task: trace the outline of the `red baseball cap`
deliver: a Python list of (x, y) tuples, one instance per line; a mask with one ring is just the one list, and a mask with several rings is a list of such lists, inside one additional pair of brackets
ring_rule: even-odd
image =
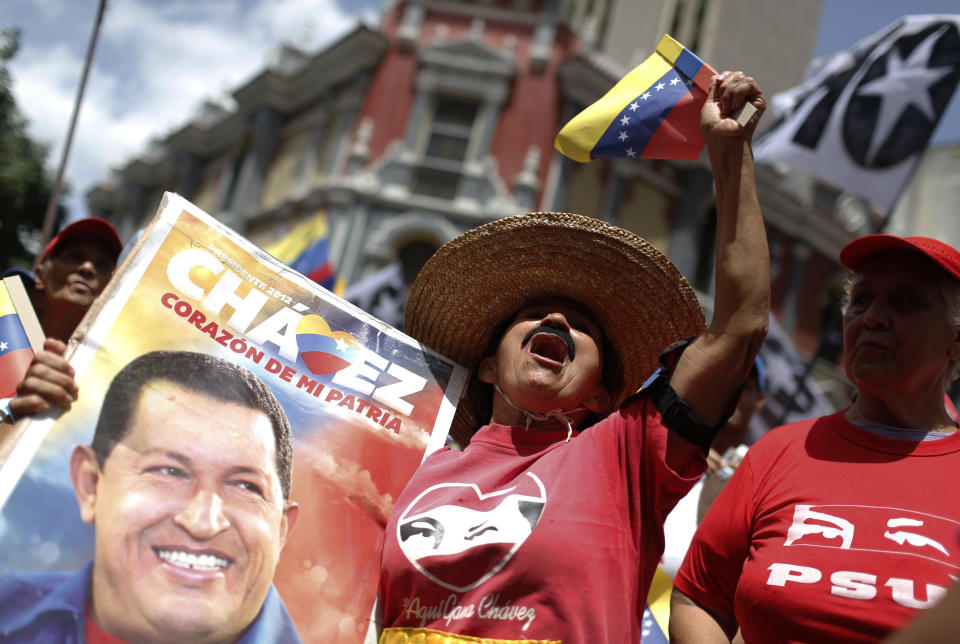
[(89, 217), (72, 222), (64, 227), (49, 243), (37, 261), (37, 264), (41, 264), (51, 257), (63, 244), (80, 239), (92, 239), (100, 242), (112, 252), (114, 263), (122, 250), (123, 245), (117, 232), (112, 224), (102, 218), (94, 217)]
[(879, 252), (896, 249), (920, 252), (935, 262), (956, 279), (960, 280), (960, 252), (949, 245), (935, 239), (926, 237), (902, 237), (886, 234), (874, 234), (861, 237), (847, 244), (840, 252), (839, 259), (844, 266), (855, 271), (869, 258)]

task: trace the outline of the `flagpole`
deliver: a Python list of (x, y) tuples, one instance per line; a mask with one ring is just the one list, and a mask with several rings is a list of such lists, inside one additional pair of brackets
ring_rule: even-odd
[(100, 0), (92, 31), (68, 129), (60, 161), (44, 217), (38, 255), (42, 252), (51, 236), (65, 170), (72, 145), (76, 124), (84, 94), (86, 83), (89, 73), (107, 0)]

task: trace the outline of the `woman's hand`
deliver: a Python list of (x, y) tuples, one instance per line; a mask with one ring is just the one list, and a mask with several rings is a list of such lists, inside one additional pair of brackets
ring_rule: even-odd
[[(760, 88), (754, 79), (740, 71), (732, 72), (726, 71), (713, 78), (706, 102), (701, 112), (701, 130), (707, 143), (714, 144), (728, 140), (736, 141), (751, 140), (755, 129), (766, 106), (766, 101)], [(748, 101), (757, 110), (743, 127), (736, 119), (738, 110)]]

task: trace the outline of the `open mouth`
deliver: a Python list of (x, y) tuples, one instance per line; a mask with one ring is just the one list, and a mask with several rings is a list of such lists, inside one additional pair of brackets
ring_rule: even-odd
[(542, 326), (532, 329), (523, 340), (522, 346), (529, 344), (529, 349), (531, 353), (559, 364), (563, 364), (568, 359), (573, 360), (575, 351), (572, 339), (566, 330), (553, 327)]
[(154, 547), (154, 551), (160, 559), (174, 566), (192, 570), (203, 571), (218, 571), (226, 568), (232, 564), (232, 560), (207, 553), (193, 553), (182, 550), (159, 548)]

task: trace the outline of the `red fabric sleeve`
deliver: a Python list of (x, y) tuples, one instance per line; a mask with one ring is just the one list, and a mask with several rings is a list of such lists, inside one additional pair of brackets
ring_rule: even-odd
[[(586, 437), (597, 439), (604, 447), (598, 448), (608, 452), (606, 459), (615, 459), (619, 465), (616, 470), (621, 478), (611, 480), (611, 487), (624, 489), (611, 489), (611, 498), (623, 498), (627, 501), (631, 525), (637, 543), (658, 557), (662, 547), (662, 524), (667, 514), (700, 478), (706, 467), (705, 457), (694, 458), (682, 472), (674, 472), (665, 462), (668, 429), (663, 424), (658, 410), (645, 396), (639, 396), (612, 415), (586, 432)], [(611, 433), (615, 436), (612, 440), (600, 438)], [(643, 543), (653, 538), (655, 543)]]
[(752, 539), (755, 504), (754, 471), (748, 450), (747, 456), (715, 500), (698, 528), (674, 581), (674, 586), (697, 602), (718, 613), (734, 616), (734, 600), (743, 565), (748, 556)]

